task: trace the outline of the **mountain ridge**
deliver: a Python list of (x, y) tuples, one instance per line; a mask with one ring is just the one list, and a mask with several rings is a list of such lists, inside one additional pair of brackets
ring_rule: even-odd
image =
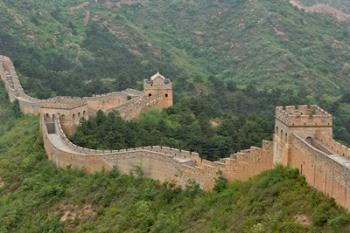
[[(342, 93), (344, 88), (350, 87), (350, 81), (346, 78), (349, 71), (348, 56), (350, 50), (348, 34), (350, 28), (345, 24), (335, 22), (330, 18), (314, 15), (306, 14), (293, 8), (287, 0), (278, 2), (260, 1), (207, 1), (199, 3), (175, 1), (168, 5), (161, 1), (152, 3), (147, 1), (130, 5), (108, 6), (103, 2), (93, 3), (70, 14), (68, 9), (81, 1), (67, 1), (59, 3), (39, 3), (44, 13), (38, 15), (25, 9), (35, 6), (32, 2), (12, 4), (6, 1), (0, 5), (2, 12), (8, 12), (0, 17), (1, 23), (13, 27), (4, 27), (0, 43), (0, 50), (13, 58), (24, 80), (24, 87), (34, 93), (40, 88), (40, 95), (50, 96), (54, 92), (73, 95), (78, 91), (85, 93), (97, 86), (101, 87), (97, 92), (108, 91), (112, 84), (118, 89), (137, 85), (140, 76), (148, 76), (158, 70), (170, 77), (183, 77), (193, 83), (193, 80), (205, 80), (211, 75), (227, 80), (233, 80), (243, 86), (253, 83), (263, 89), (277, 88), (297, 90), (304, 87), (314, 96), (321, 90), (324, 95), (336, 96)], [(62, 83), (74, 82), (73, 79), (84, 81), (75, 83), (75, 89)]]

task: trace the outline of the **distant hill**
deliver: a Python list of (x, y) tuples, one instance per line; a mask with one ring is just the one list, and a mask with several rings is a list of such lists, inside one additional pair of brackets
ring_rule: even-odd
[(0, 53), (11, 56), (22, 76), (25, 88), (35, 95), (45, 97), (56, 94), (71, 95), (83, 95), (136, 86), (138, 81), (159, 70), (170, 78), (183, 81), (205, 80), (212, 75), (225, 80), (233, 80), (239, 85), (251, 84), (263, 89), (278, 88), (284, 90), (302, 91), (312, 95), (338, 96), (350, 88), (350, 68), (349, 59), (350, 49), (349, 24), (336, 22), (333, 18), (315, 14), (307, 14), (294, 8), (287, 0), (275, 1), (266, 0), (236, 1), (179, 1), (85, 1), (70, 0), (58, 1), (11, 1), (7, 0), (0, 3)]

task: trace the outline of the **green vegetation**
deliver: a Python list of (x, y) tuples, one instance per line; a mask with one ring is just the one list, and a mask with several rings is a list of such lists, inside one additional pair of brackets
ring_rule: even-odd
[[(56, 95), (87, 95), (132, 87), (141, 88), (140, 81), (158, 70), (175, 82), (176, 105), (163, 113), (151, 112), (132, 122), (124, 122), (115, 113), (108, 116), (101, 114), (82, 125), (73, 139), (78, 144), (95, 148), (118, 148), (157, 144), (167, 145), (196, 151), (213, 160), (258, 143), (271, 135), (273, 124), (273, 110), (276, 105), (318, 103), (335, 115), (335, 133), (338, 139), (350, 144), (350, 97), (346, 94), (349, 90), (350, 52), (349, 26), (330, 17), (298, 11), (288, 4), (287, 0), (273, 1), (267, 0), (179, 1), (144, 1), (130, 5), (111, 6), (103, 1), (91, 1), (89, 5), (75, 10), (69, 8), (82, 2), (77, 0), (45, 1), (32, 0), (22, 1), (2, 0), (0, 4), (0, 53), (12, 57), (26, 90), (31, 95), (43, 98)], [(276, 232), (325, 233), (348, 232), (350, 217), (343, 209), (336, 207), (335, 203), (309, 187), (296, 171), (278, 167), (246, 182), (227, 183), (224, 178), (219, 178), (213, 192), (204, 193), (194, 183), (182, 190), (170, 184), (163, 185), (149, 179), (121, 175), (116, 171), (106, 174), (87, 175), (77, 171), (57, 169), (45, 156), (37, 118), (20, 116), (17, 103), (8, 104), (5, 92), (0, 84), (0, 232), (234, 232), (241, 233)]]
[(115, 113), (105, 117), (101, 111), (96, 117), (83, 122), (72, 139), (78, 145), (90, 148), (101, 149), (119, 149), (151, 145), (162, 145), (199, 152), (203, 157), (212, 160), (216, 160), (221, 157), (226, 157), (231, 153), (254, 146), (260, 145), (263, 139), (268, 139), (272, 136), (273, 122), (273, 110), (276, 105), (298, 103), (302, 103), (303, 98), (297, 95), (292, 98), (285, 98), (286, 95), (292, 96), (292, 94), (279, 91), (266, 92), (257, 90), (252, 86), (242, 89), (236, 89), (234, 83), (226, 84), (220, 79), (211, 78), (209, 81), (212, 92), (195, 97), (183, 97), (182, 101), (166, 111), (161, 113), (154, 111), (146, 114), (140, 118), (130, 122), (125, 122)]
[[(77, 0), (51, 1), (39, 1), (31, 0), (19, 2), (5, 0), (0, 3), (0, 22), (2, 26), (0, 37), (0, 50), (13, 58), (25, 84), (25, 89), (38, 96), (65, 95), (83, 95), (136, 86), (138, 81), (159, 70), (178, 84), (184, 79), (198, 84), (197, 80), (205, 80), (211, 75), (226, 80), (233, 80), (239, 85), (247, 85), (252, 83), (260, 89), (279, 88), (298, 92), (302, 89), (306, 91), (306, 96), (337, 96), (349, 89), (349, 27), (323, 15), (307, 14), (295, 9), (285, 0), (278, 1), (260, 0), (249, 1), (235, 0), (213, 1), (207, 0), (198, 2), (177, 0), (169, 2), (158, 0), (113, 7), (102, 1), (89, 1), (90, 5), (75, 10), (69, 9), (82, 2)], [(90, 14), (88, 22), (84, 20), (87, 10)]]
[(1, 121), (0, 136), (0, 232), (17, 232), (21, 233), (42, 232), (60, 233), (65, 232), (191, 232), (209, 232), (266, 233), (270, 232), (321, 233), (345, 232), (350, 223), (350, 216), (342, 209), (336, 206), (334, 202), (307, 186), (303, 178), (295, 171), (279, 167), (246, 182), (236, 182), (228, 184), (224, 179), (218, 179), (215, 191), (205, 193), (194, 184), (190, 184), (183, 190), (168, 184), (162, 185), (155, 181), (139, 177), (120, 175), (117, 171), (88, 175), (77, 171), (57, 169), (45, 156), (37, 117), (15, 116), (14, 106), (7, 104), (4, 97), (4, 91), (1, 86), (0, 91)]

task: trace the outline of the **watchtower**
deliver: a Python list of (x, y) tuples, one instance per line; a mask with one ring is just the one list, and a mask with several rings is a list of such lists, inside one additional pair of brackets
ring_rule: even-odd
[(59, 119), (63, 130), (66, 134), (71, 135), (75, 133), (76, 127), (79, 125), (81, 118), (88, 119), (88, 108), (86, 102), (82, 98), (66, 97), (56, 97), (47, 100), (46, 102), (42, 104), (40, 111), (43, 118), (47, 122), (52, 122), (55, 118)]
[(311, 138), (318, 138), (323, 137), (332, 138), (332, 115), (327, 112), (319, 107), (315, 105), (300, 105), (298, 106), (292, 106), (276, 107), (275, 116), (275, 129), (273, 141), (274, 141), (274, 163), (279, 164), (288, 165), (289, 152), (289, 148), (293, 135), (296, 134), (306, 139)]
[(159, 106), (163, 109), (171, 107), (173, 104), (173, 95), (172, 82), (168, 79), (167, 79), (159, 73), (154, 74), (149, 80), (144, 80), (144, 91), (146, 95), (150, 98), (157, 97), (159, 97), (163, 99), (160, 105), (162, 106)]

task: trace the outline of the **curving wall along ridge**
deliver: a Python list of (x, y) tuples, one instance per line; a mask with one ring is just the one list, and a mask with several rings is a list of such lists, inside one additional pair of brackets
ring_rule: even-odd
[(144, 92), (130, 89), (120, 92), (115, 92), (104, 95), (80, 98), (74, 97), (56, 97), (45, 100), (36, 99), (26, 95), (19, 81), (11, 60), (5, 56), (0, 56), (0, 77), (6, 88), (10, 101), (18, 100), (23, 114), (40, 114), (40, 122), (45, 148), (48, 158), (58, 166), (64, 168), (80, 169), (90, 173), (117, 168), (121, 173), (129, 174), (141, 169), (144, 176), (164, 182), (168, 181), (183, 186), (192, 180), (198, 183), (203, 189), (208, 190), (213, 187), (219, 171), (229, 180), (245, 180), (262, 172), (273, 168), (274, 164), (280, 164), (290, 167), (299, 169), (300, 173), (305, 176), (307, 183), (329, 196), (334, 198), (338, 204), (350, 210), (350, 154), (349, 149), (333, 140), (332, 123), (332, 115), (315, 105), (276, 107), (275, 131), (272, 142), (264, 141), (261, 148), (255, 147), (233, 154), (229, 157), (213, 162), (201, 159), (198, 153), (190, 152), (166, 147), (156, 146), (118, 150), (94, 150), (80, 147), (75, 145), (67, 139), (66, 133), (74, 133), (74, 129), (79, 123), (81, 118), (88, 118), (100, 110), (107, 112), (117, 110), (124, 119), (130, 120), (153, 108), (163, 109), (171, 106), (173, 102), (172, 85), (170, 81), (158, 73), (145, 82)]
[(267, 141), (264, 142), (263, 148), (253, 148), (234, 154), (230, 157), (217, 162), (213, 162), (201, 159), (198, 153), (191, 152), (167, 147), (153, 146), (120, 150), (96, 150), (84, 148), (74, 145), (67, 137), (64, 133), (58, 118), (51, 120), (46, 120), (42, 115), (41, 120), (44, 143), (48, 158), (54, 162), (58, 167), (79, 169), (91, 173), (104, 170), (109, 170), (116, 168), (121, 172), (127, 174), (132, 173), (139, 168), (143, 171), (144, 176), (149, 178), (156, 179), (162, 182), (166, 181), (175, 183), (182, 186), (186, 185), (191, 180), (196, 181), (202, 188), (206, 190), (210, 189), (214, 186), (218, 171), (223, 171), (223, 175), (230, 180), (238, 179), (244, 180), (261, 172), (272, 168), (272, 143)]
[(0, 76), (5, 86), (11, 101), (19, 100), (21, 111), (25, 114), (40, 114), (41, 126), (45, 148), (48, 158), (60, 167), (67, 168), (81, 169), (91, 173), (116, 168), (123, 173), (132, 173), (136, 169), (141, 168), (145, 176), (156, 180), (174, 182), (179, 185), (185, 185), (190, 180), (196, 181), (203, 189), (209, 189), (213, 187), (219, 170), (223, 171), (223, 175), (230, 180), (238, 179), (243, 180), (264, 171), (272, 168), (272, 142), (265, 142), (262, 148), (253, 148), (235, 154), (230, 157), (217, 162), (213, 162), (201, 159), (198, 153), (158, 146), (107, 151), (95, 150), (80, 147), (75, 145), (67, 138), (66, 133), (73, 133), (81, 118), (87, 118), (94, 115), (99, 110), (108, 111), (118, 111), (124, 119), (129, 120), (137, 117), (153, 108), (162, 109), (172, 106), (173, 97), (171, 81), (158, 73), (145, 82), (145, 92), (129, 89), (122, 91), (82, 98), (74, 97), (56, 97), (45, 100), (36, 99), (26, 95), (20, 83), (10, 58), (0, 56)]

